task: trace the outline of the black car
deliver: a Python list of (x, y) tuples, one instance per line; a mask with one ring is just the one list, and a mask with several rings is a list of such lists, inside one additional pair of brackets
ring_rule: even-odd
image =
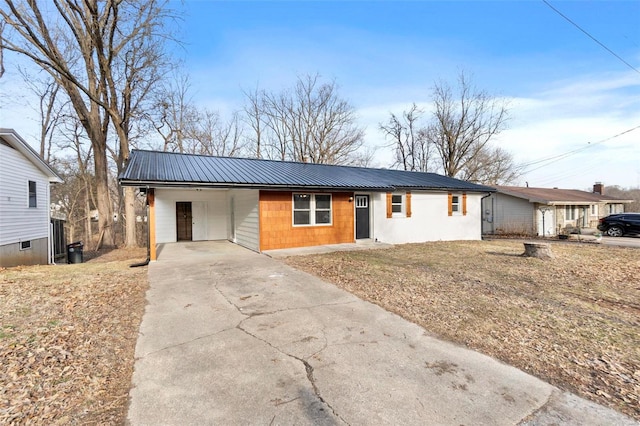
[(613, 214), (599, 220), (598, 229), (606, 235), (613, 237), (620, 237), (627, 234), (640, 234), (640, 213), (621, 213), (617, 214)]

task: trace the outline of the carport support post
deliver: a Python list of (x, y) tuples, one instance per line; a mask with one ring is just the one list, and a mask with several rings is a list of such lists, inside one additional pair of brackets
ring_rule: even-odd
[(156, 237), (155, 232), (156, 228), (155, 219), (155, 196), (153, 187), (147, 190), (147, 200), (149, 208), (148, 227), (148, 231), (149, 237), (148, 241), (149, 245), (150, 260), (153, 261), (157, 260), (156, 245)]

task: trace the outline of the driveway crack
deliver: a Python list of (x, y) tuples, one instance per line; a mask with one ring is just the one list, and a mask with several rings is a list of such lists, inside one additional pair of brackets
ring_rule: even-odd
[(334, 416), (340, 420), (343, 424), (349, 425), (349, 423), (338, 414), (331, 404), (322, 397), (320, 390), (317, 385), (314, 375), (314, 368), (309, 362), (304, 359), (288, 353), (282, 350), (270, 342), (255, 335), (242, 327), (243, 320), (235, 327), (250, 336), (266, 344), (270, 347), (286, 356), (296, 360), (300, 362), (304, 365), (307, 379), (311, 385), (316, 398), (332, 412)]

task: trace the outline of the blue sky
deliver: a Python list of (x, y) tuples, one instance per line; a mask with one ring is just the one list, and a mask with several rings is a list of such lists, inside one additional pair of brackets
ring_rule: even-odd
[[(366, 127), (366, 144), (379, 147), (376, 157), (377, 166), (388, 166), (393, 159), (377, 126), (388, 118), (390, 112), (400, 113), (414, 102), (428, 111), (430, 88), (438, 78), (453, 82), (461, 69), (472, 76), (476, 86), (509, 101), (512, 111), (508, 129), (495, 141), (513, 154), (517, 162), (530, 162), (578, 150), (572, 155), (526, 173), (518, 183), (522, 185), (587, 189), (596, 181), (628, 187), (640, 187), (640, 128), (620, 137), (600, 142), (640, 124), (640, 73), (629, 68), (541, 1), (209, 1), (187, 0), (170, 4), (186, 14), (176, 27), (177, 37), (185, 42), (177, 51), (190, 75), (195, 102), (228, 113), (241, 107), (244, 100), (242, 91), (259, 87), (273, 92), (293, 85), (297, 76), (319, 73), (325, 80), (336, 80), (340, 95), (356, 107), (361, 125)], [(548, 1), (555, 7), (637, 69), (640, 69), (640, 1)]]

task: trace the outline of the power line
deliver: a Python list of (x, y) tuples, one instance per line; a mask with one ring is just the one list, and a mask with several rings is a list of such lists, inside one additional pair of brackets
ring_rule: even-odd
[(557, 13), (562, 17), (573, 25), (590, 38), (627, 66), (631, 69), (640, 74), (640, 70), (639, 70), (630, 64), (617, 54), (577, 24), (553, 6), (546, 0), (542, 0), (545, 4)]
[[(564, 159), (577, 153), (624, 135), (640, 128), (640, 125), (639, 125), (612, 136), (593, 143), (590, 142), (585, 146), (563, 153), (522, 164), (520, 167), (523, 173), (528, 173), (545, 167), (551, 164)], [(541, 164), (540, 166), (530, 169), (526, 168), (537, 164)]]

